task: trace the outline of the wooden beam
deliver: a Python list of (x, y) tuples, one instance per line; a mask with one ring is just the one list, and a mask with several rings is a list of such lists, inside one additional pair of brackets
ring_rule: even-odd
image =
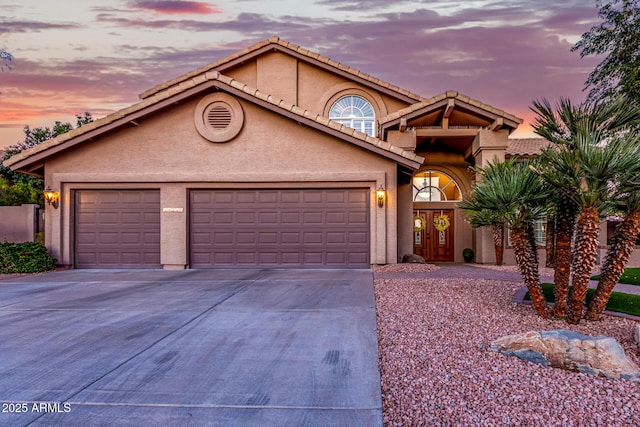
[(400, 121), (399, 128), (400, 132), (405, 132), (405, 131), (407, 127), (407, 122), (406, 118), (401, 118)]
[(500, 130), (504, 124), (504, 122), (503, 118), (496, 118), (492, 124), (490, 125), (489, 126), (489, 130), (494, 131)]
[(446, 107), (444, 113), (443, 118), (448, 119), (453, 111), (455, 106), (455, 102), (454, 99), (449, 99)]
[(451, 129), (435, 128), (430, 128), (422, 129), (418, 128), (416, 131), (416, 137), (437, 137), (441, 138), (454, 137), (475, 137), (480, 129), (478, 128)]

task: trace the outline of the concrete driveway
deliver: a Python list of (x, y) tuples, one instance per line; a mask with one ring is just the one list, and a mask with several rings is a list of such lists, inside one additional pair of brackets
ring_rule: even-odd
[(267, 426), (271, 425), (382, 426), (382, 416), (372, 272), (365, 270), (184, 270), (180, 271), (106, 270), (74, 270), (0, 280), (0, 425), (58, 425)]

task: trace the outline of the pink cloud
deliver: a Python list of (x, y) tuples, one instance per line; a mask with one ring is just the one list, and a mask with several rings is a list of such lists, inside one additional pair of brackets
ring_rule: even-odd
[(169, 15), (178, 14), (199, 14), (204, 15), (218, 13), (222, 13), (222, 10), (217, 7), (216, 5), (205, 2), (172, 0), (149, 0), (145, 1), (136, 1), (129, 3), (129, 7), (133, 8), (150, 10), (155, 12), (158, 14), (165, 14)]

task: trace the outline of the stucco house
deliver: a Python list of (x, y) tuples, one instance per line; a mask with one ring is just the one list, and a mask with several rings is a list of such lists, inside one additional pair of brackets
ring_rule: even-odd
[(54, 200), (46, 209), (46, 245), (59, 263), (76, 268), (227, 268), (231, 267), (360, 268), (398, 262), (404, 254), (417, 253), (429, 261), (462, 261), (463, 248), (473, 248), (477, 262), (494, 262), (493, 244), (489, 230), (472, 230), (455, 204), (469, 190), (473, 177), (468, 167), (485, 165), (494, 158), (504, 160), (511, 133), (522, 119), (451, 90), (428, 99), (281, 39), (274, 37), (145, 91), (137, 103), (17, 155), (4, 162), (13, 169), (43, 176)]

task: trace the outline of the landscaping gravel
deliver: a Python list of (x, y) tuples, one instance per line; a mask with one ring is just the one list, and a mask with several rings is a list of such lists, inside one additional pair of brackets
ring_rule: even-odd
[(634, 363), (640, 366), (640, 358), (633, 336), (634, 320), (606, 316), (603, 321), (568, 325), (565, 321), (545, 320), (537, 316), (531, 306), (513, 303), (512, 296), (523, 283), (482, 279), (430, 278), (427, 271), (421, 278), (407, 277), (399, 273), (396, 279), (387, 274), (378, 275), (375, 282), (384, 422), (387, 426), (640, 426), (640, 384), (625, 380), (613, 380), (546, 367), (495, 353), (489, 349), (491, 341), (502, 336), (534, 330), (570, 329), (587, 335), (604, 335), (616, 338)]

